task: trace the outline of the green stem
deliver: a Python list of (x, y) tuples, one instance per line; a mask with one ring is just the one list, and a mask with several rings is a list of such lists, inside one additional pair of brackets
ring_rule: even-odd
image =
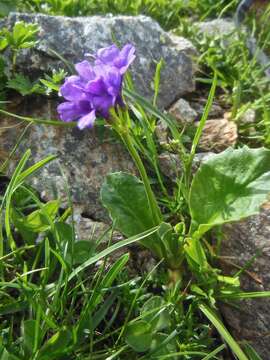
[(125, 131), (118, 131), (118, 132), (127, 148), (135, 163), (139, 171), (142, 181), (143, 181), (148, 200), (149, 205), (155, 224), (158, 225), (162, 222), (161, 213), (159, 208), (154, 194), (153, 193), (145, 168), (139, 155), (135, 147), (129, 134), (127, 129), (123, 130)]

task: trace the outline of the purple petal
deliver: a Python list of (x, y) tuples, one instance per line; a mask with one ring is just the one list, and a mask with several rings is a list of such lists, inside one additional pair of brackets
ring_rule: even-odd
[(65, 102), (58, 105), (57, 110), (58, 113), (61, 120), (67, 122), (69, 122), (75, 120), (80, 116), (81, 116), (81, 113), (78, 108), (76, 104), (71, 102)]
[(94, 96), (92, 100), (93, 102), (93, 106), (98, 112), (100, 114), (105, 118), (107, 118), (109, 115), (109, 109), (113, 107), (115, 105), (116, 99), (116, 98), (109, 95), (104, 94), (103, 96)]
[(90, 113), (80, 118), (78, 122), (78, 128), (81, 130), (88, 127), (92, 128), (94, 124), (96, 117), (95, 110), (92, 110)]
[(76, 64), (75, 67), (75, 68), (77, 72), (83, 80), (88, 81), (89, 81), (95, 78), (95, 74), (93, 68), (90, 63), (86, 60), (85, 60), (81, 62)]
[(102, 77), (98, 76), (96, 79), (89, 82), (86, 87), (87, 92), (94, 95), (101, 95), (107, 92), (107, 88), (105, 83)]
[(85, 96), (83, 88), (83, 84), (80, 82), (80, 78), (77, 76), (72, 76), (68, 78), (67, 78), (64, 84), (61, 86), (60, 91), (61, 96), (63, 96), (66, 100), (73, 101), (77, 101), (84, 98)]
[(103, 63), (108, 64), (112, 64), (116, 57), (117, 58), (119, 56), (119, 52), (120, 52), (116, 45), (112, 44), (114, 45), (112, 45), (108, 47), (102, 48), (97, 51), (97, 64)]
[(126, 44), (120, 52), (119, 57), (116, 59), (115, 60), (114, 65), (118, 68), (119, 68), (121, 74), (124, 74), (127, 70), (130, 65), (134, 60), (136, 56), (135, 55), (135, 48), (134, 46), (130, 44)]

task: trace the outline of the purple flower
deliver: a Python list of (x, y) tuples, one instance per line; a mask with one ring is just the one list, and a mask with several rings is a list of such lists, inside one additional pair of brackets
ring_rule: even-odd
[(112, 44), (110, 47), (102, 48), (98, 50), (95, 63), (98, 65), (105, 64), (116, 67), (119, 70), (121, 74), (124, 74), (127, 70), (130, 64), (134, 61), (135, 57), (135, 47), (130, 44), (126, 44), (123, 48), (122, 50), (119, 50), (116, 45)]
[(96, 116), (101, 116), (105, 118), (109, 118), (109, 110), (117, 105), (123, 106), (121, 94), (122, 88), (123, 76), (132, 62), (135, 58), (135, 49), (131, 44), (126, 44), (121, 51), (114, 45), (107, 48), (100, 49), (97, 53), (94, 66), (85, 60), (75, 65), (77, 75), (69, 76), (61, 87), (59, 93), (66, 101), (59, 105), (57, 109), (60, 119), (67, 122), (77, 120), (80, 129), (93, 126)]

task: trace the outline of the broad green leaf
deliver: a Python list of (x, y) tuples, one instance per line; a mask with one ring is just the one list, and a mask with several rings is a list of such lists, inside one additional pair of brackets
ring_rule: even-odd
[[(88, 259), (94, 255), (96, 246), (94, 242), (81, 240), (83, 241), (78, 241), (74, 243), (73, 256), (73, 265), (78, 265), (83, 263), (88, 260)], [(66, 260), (71, 263), (71, 254), (66, 254), (68, 255)]]
[(152, 341), (151, 325), (145, 321), (141, 320), (139, 320), (129, 325), (127, 328), (125, 339), (128, 345), (133, 348), (134, 351), (139, 352), (144, 352), (148, 350), (150, 348)]
[(65, 354), (72, 339), (71, 333), (67, 329), (63, 329), (54, 334), (43, 346), (39, 354), (40, 355), (39, 359), (42, 360), (51, 360), (56, 359), (59, 355), (63, 355)]
[(143, 319), (144, 320), (151, 324), (152, 330), (155, 331), (159, 331), (168, 327), (169, 327), (170, 323), (170, 316), (169, 312), (166, 308), (166, 304), (163, 298), (159, 296), (152, 296), (143, 306), (141, 312)]
[(41, 209), (35, 211), (26, 217), (26, 225), (28, 229), (34, 232), (39, 232), (46, 231), (50, 226), (50, 224), (47, 218), (48, 217), (50, 218), (52, 222), (57, 214), (59, 207), (59, 201), (57, 200), (52, 200), (54, 201), (50, 201), (44, 205)]
[(222, 153), (212, 156), (202, 165), (195, 175), (191, 187), (189, 205), (192, 218), (192, 231), (198, 229), (197, 236), (199, 237), (215, 225), (220, 225), (229, 222), (238, 221), (251, 215), (258, 213), (262, 204), (266, 201), (270, 191), (270, 151), (264, 148), (256, 149), (251, 149), (245, 146), (241, 149), (234, 149), (230, 148)]
[(0, 360), (21, 360), (18, 357), (12, 354), (11, 354), (4, 348), (2, 352), (1, 354), (0, 352)]
[[(130, 174), (122, 172), (117, 172), (108, 175), (103, 184), (101, 190), (101, 199), (103, 204), (109, 212), (111, 217), (114, 222), (117, 229), (126, 236), (129, 237), (145, 231), (155, 226), (148, 203), (143, 183), (136, 177)], [(160, 254), (159, 246), (159, 239), (155, 234), (142, 241), (143, 245), (150, 248), (158, 254)]]
[(176, 343), (175, 338), (172, 339), (167, 343), (161, 346), (161, 344), (165, 342), (168, 338), (168, 334), (160, 333), (156, 333), (153, 337), (150, 348), (150, 353), (153, 354), (150, 358), (153, 359), (162, 359), (162, 357), (171, 354), (171, 356), (169, 359), (174, 360), (178, 358), (176, 355), (174, 357), (172, 354), (176, 352), (177, 348), (177, 344)]
[[(38, 336), (36, 329), (36, 320), (27, 320), (23, 322), (22, 333), (24, 350), (25, 354), (29, 356), (29, 359), (33, 352), (35, 341), (35, 337)], [(39, 342), (40, 338), (39, 340), (38, 338), (38, 344)]]

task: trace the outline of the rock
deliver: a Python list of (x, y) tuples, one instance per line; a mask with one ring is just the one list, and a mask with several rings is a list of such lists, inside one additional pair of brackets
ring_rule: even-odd
[(245, 125), (255, 124), (256, 118), (256, 114), (255, 110), (250, 108), (251, 109), (248, 109), (242, 114), (241, 115), (237, 120), (238, 123)]
[(160, 168), (162, 172), (165, 176), (169, 178), (173, 181), (178, 177), (180, 176), (183, 170), (183, 166), (181, 160), (180, 161), (179, 155), (168, 152), (163, 152), (165, 153), (161, 153), (158, 157)]
[[(255, 260), (241, 277), (241, 285), (244, 291), (270, 291), (270, 201), (263, 208), (259, 214), (239, 223), (225, 226), (224, 231), (225, 238), (221, 247), (221, 255), (225, 257), (224, 260), (228, 259), (228, 261), (222, 262), (223, 268), (232, 274), (240, 270), (231, 266), (227, 263), (234, 263), (239, 266), (243, 266), (257, 254)], [(260, 299), (245, 300), (240, 303), (238, 301), (239, 308), (235, 310), (232, 306), (222, 305), (222, 311), (227, 323), (234, 335), (239, 340), (247, 340), (264, 360), (269, 360), (270, 348), (269, 336), (270, 330), (270, 298)]]
[(226, 149), (227, 147), (236, 145), (237, 136), (237, 127), (235, 123), (226, 119), (217, 119), (215, 120), (210, 120), (206, 121), (199, 144), (199, 148), (204, 151), (211, 151), (220, 152)]
[(183, 99), (179, 99), (172, 105), (168, 111), (182, 126), (186, 125), (191, 124), (195, 121), (198, 115), (197, 113), (190, 105), (187, 101)]
[(166, 145), (168, 142), (168, 132), (169, 130), (167, 124), (162, 121), (159, 120), (156, 125), (155, 132), (156, 135), (159, 142), (161, 146)]
[[(133, 173), (135, 169), (133, 162), (120, 142), (117, 142), (108, 129), (95, 127), (91, 130), (81, 131), (76, 128), (66, 128), (58, 126), (32, 125), (27, 131), (17, 152), (19, 159), (29, 147), (32, 153), (30, 165), (51, 154), (58, 155), (58, 159), (42, 168), (29, 179), (30, 183), (40, 192), (43, 199), (47, 200), (59, 197), (63, 206), (68, 205), (68, 196), (66, 188), (66, 181), (70, 190), (73, 204), (83, 213), (95, 220), (102, 221), (108, 221), (107, 212), (100, 203), (100, 188), (106, 175), (111, 172), (122, 170)], [(46, 119), (56, 119), (55, 109), (57, 104), (55, 100), (45, 100), (36, 96), (34, 100), (30, 99), (20, 105), (20, 113), (28, 116)], [(11, 122), (10, 118), (5, 118), (1, 116), (1, 126), (8, 126), (2, 139), (1, 144), (6, 151), (10, 151), (15, 144), (22, 129), (22, 122), (15, 121)], [(13, 170), (17, 162), (16, 161), (11, 162)], [(62, 174), (62, 170), (66, 178)]]
[[(173, 181), (182, 174), (183, 170), (183, 166), (180, 157), (179, 159), (179, 155), (168, 152), (163, 153), (158, 156), (160, 168), (163, 174), (168, 177)], [(206, 153), (199, 153), (195, 155), (192, 166), (192, 172), (195, 173), (198, 169), (202, 162), (206, 161), (210, 157), (215, 153), (210, 152)]]
[[(195, 100), (189, 101), (190, 106), (197, 112), (199, 120), (203, 114), (206, 104), (207, 100), (205, 99), (199, 99)], [(208, 119), (215, 119), (223, 117), (223, 115), (225, 111), (218, 103), (213, 103), (209, 113), (208, 115)]]
[(89, 241), (96, 243), (108, 245), (110, 242), (114, 243), (118, 241), (123, 240), (123, 236), (118, 232), (114, 231), (111, 237), (110, 225), (103, 222), (93, 220), (82, 215), (80, 209), (75, 208), (73, 216), (76, 236), (76, 240), (80, 240)]
[(194, 82), (193, 75), (194, 69), (191, 55), (196, 53), (192, 44), (186, 39), (168, 34), (151, 18), (143, 16), (99, 16), (70, 18), (66, 17), (37, 14), (10, 13), (8, 17), (0, 23), (0, 27), (5, 26), (9, 28), (17, 21), (22, 21), (39, 24), (40, 28), (39, 36), (40, 42), (31, 50), (26, 49), (17, 57), (17, 69), (35, 77), (63, 65), (57, 56), (50, 51), (51, 48), (66, 60), (74, 63), (83, 60), (86, 53), (94, 53), (97, 49), (110, 45), (112, 41), (112, 34), (119, 44), (131, 43), (135, 45), (137, 56), (131, 68), (131, 72), (137, 89), (142, 95), (152, 99), (153, 93), (153, 79), (157, 62), (162, 59), (166, 62), (161, 72), (159, 102), (159, 106), (167, 107), (184, 94), (194, 91)]
[(200, 22), (196, 23), (195, 25), (199, 32), (209, 37), (221, 37), (229, 35), (236, 30), (235, 22), (231, 19), (215, 19), (210, 21)]

